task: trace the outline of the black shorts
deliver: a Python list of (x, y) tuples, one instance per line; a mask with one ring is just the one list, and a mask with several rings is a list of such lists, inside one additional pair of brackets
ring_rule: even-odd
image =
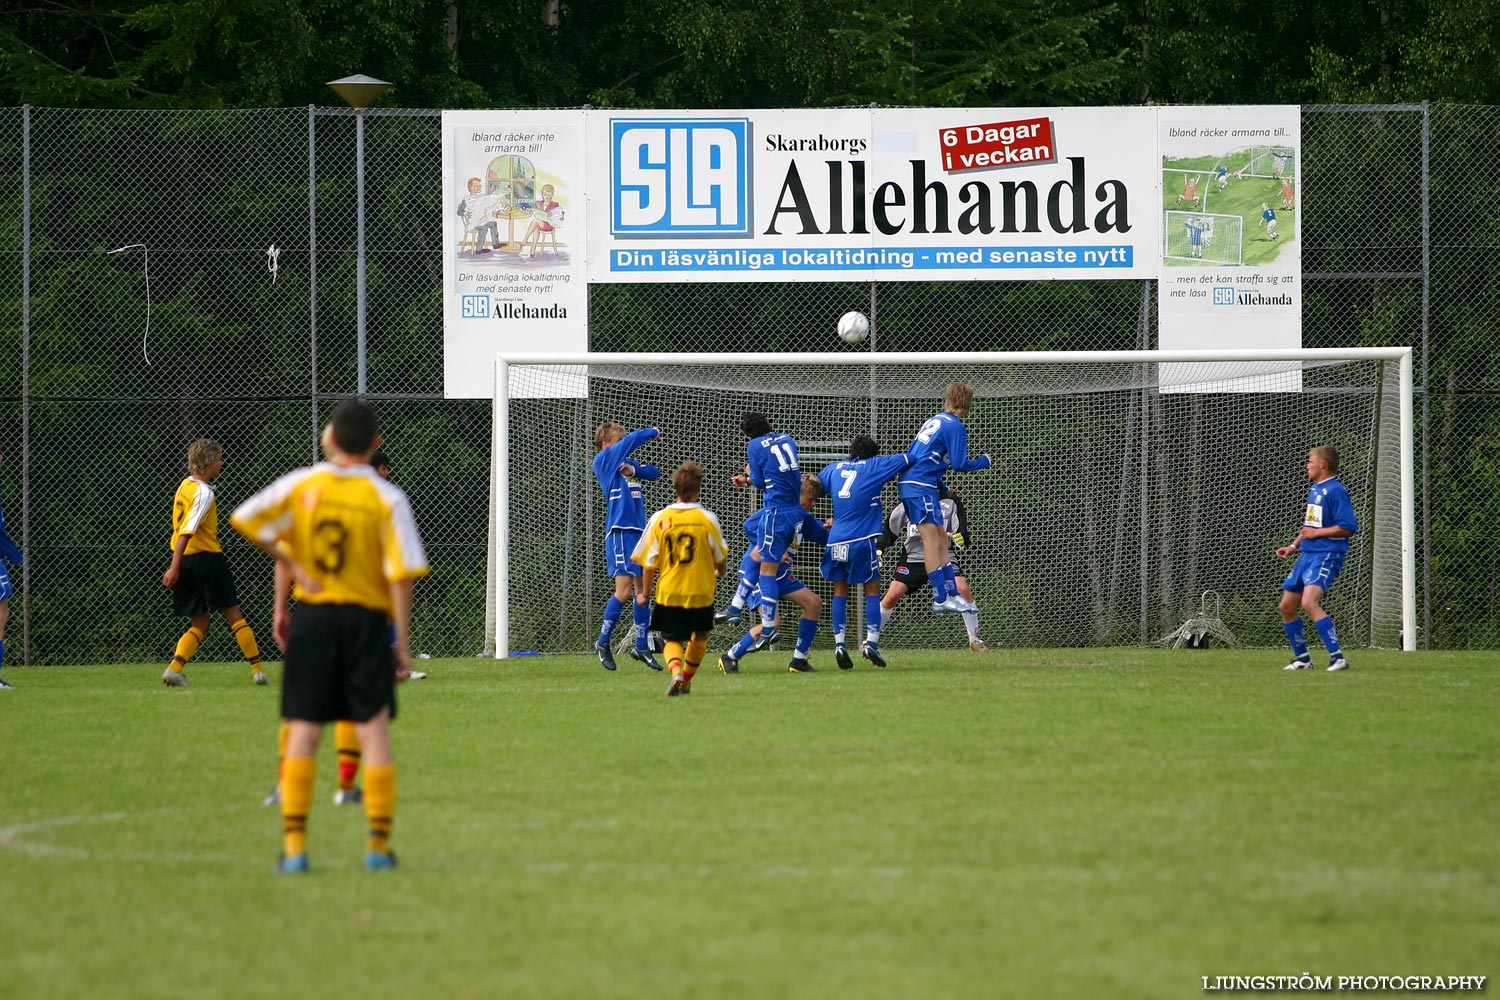
[(172, 587), (174, 613), (189, 617), (236, 606), (239, 602), (232, 573), (227, 559), (222, 552), (204, 552), (182, 556), (177, 583)]
[[(899, 581), (905, 584), (911, 592), (916, 592), (928, 584), (928, 575), (924, 561), (901, 563), (892, 576), (892, 581)], [(954, 567), (956, 577), (964, 577), (962, 569), (956, 562), (950, 560), (950, 564)]]
[(694, 633), (712, 632), (714, 609), (712, 605), (701, 608), (688, 608), (656, 604), (652, 613), (651, 628), (660, 632), (665, 640), (681, 642), (689, 641)]
[(320, 722), (347, 720), (364, 723), (387, 707), (396, 715), (394, 654), (389, 641), (388, 618), (382, 613), (355, 605), (323, 605), (302, 603), (293, 612), (283, 671), (281, 713), (284, 718)]

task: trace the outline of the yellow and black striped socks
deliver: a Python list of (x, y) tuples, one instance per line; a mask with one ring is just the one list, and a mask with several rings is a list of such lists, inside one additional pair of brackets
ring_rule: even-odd
[(188, 630), (179, 638), (169, 669), (176, 673), (182, 673), (186, 664), (197, 651), (207, 633), (195, 626), (190, 626)]
[(261, 659), (255, 634), (245, 619), (242, 618), (230, 624), (231, 629), (244, 657), (249, 663), (253, 672), (262, 670)]
[(663, 651), (667, 661), (667, 667), (670, 673), (674, 677), (684, 672), (683, 658), (684, 654), (684, 643), (674, 640), (666, 640)]
[(684, 674), (690, 680), (694, 677), (700, 664), (707, 654), (708, 646), (707, 638), (694, 635), (687, 645), (685, 653), (685, 665)]
[(310, 757), (287, 757), (283, 763), (281, 782), (281, 805), (284, 827), (283, 854), (289, 858), (306, 852), (306, 826), (311, 803), (317, 761)]
[(395, 764), (370, 765), (365, 768), (365, 783), (364, 800), (369, 827), (368, 850), (384, 854), (388, 853), (397, 797)]

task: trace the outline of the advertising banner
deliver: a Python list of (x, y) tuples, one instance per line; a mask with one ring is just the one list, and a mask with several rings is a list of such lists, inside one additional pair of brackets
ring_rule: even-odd
[[(1160, 348), (1296, 348), (1301, 342), (1299, 158), (1300, 110), (1296, 106), (1234, 107), (681, 111), (447, 112), (443, 116), (445, 391), (449, 397), (489, 397), (496, 352), (585, 353), (589, 283), (1142, 279), (1159, 278)], [(1293, 373), (1269, 389), (1297, 389), (1301, 381)], [(1260, 383), (1206, 388), (1267, 389)]]
[(444, 368), (446, 397), (487, 398), (493, 394), (494, 356), (501, 351), (586, 352), (588, 345), (585, 249), (589, 206), (585, 195), (584, 132), (582, 112), (459, 111), (443, 114), (442, 168), (444, 181)]
[(1152, 159), (1153, 108), (937, 109), (589, 112), (589, 191), (607, 196), (593, 205), (600, 218), (590, 228), (589, 281), (600, 282), (851, 280), (940, 280), (1150, 277), (1156, 273), (1156, 165)]
[[(1300, 109), (1296, 106), (1254, 106), (1246, 107), (1165, 107), (1156, 109), (1161, 178), (1158, 306), (1160, 349), (1300, 348), (1301, 344), (1301, 216), (1298, 185), (1300, 158)], [(1291, 371), (1274, 379), (1199, 385), (1195, 389), (1256, 391), (1300, 389), (1300, 372)]]

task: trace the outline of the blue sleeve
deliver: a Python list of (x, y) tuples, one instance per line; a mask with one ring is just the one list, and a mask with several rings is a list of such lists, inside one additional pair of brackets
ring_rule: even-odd
[(825, 494), (831, 495), (835, 492), (834, 487), (834, 478), (833, 474), (836, 468), (836, 464), (829, 464), (819, 471), (818, 478), (823, 488)]
[(821, 519), (809, 512), (804, 512), (803, 519), (803, 537), (807, 540), (819, 544), (826, 544), (829, 537), (829, 531)]
[(636, 465), (636, 478), (645, 481), (654, 481), (660, 478), (661, 474), (661, 470), (657, 467), (653, 465), (644, 463)]
[(765, 449), (752, 449), (747, 445), (746, 454), (750, 480), (757, 490), (763, 490), (765, 486), (765, 477), (761, 466), (764, 456)]
[(1358, 531), (1358, 524), (1350, 498), (1346, 490), (1341, 489), (1337, 495), (1338, 502), (1336, 508), (1333, 512), (1333, 522), (1335, 526), (1343, 528), (1353, 533)]
[(4, 522), (3, 509), (0, 509), (0, 555), (13, 564), (20, 564), (23, 560), (23, 554), (20, 548), (11, 538), (6, 531)]
[(626, 455), (647, 442), (659, 436), (659, 429), (654, 427), (648, 427), (639, 429), (628, 434), (615, 446), (622, 447)]
[(967, 430), (962, 421), (954, 421), (945, 431), (949, 436), (948, 444), (949, 462), (953, 470), (957, 472), (973, 471), (990, 468), (990, 460), (982, 455), (970, 460), (967, 453)]
[(911, 455), (904, 453), (893, 455), (881, 456), (882, 466), (880, 470), (881, 481), (885, 482), (909, 468), (912, 463)]
[[(593, 467), (596, 477), (604, 487), (632, 451), (659, 435), (658, 428), (650, 427), (631, 432), (620, 440), (598, 452), (595, 457)], [(641, 475), (637, 466), (637, 476)], [(641, 478), (658, 478), (654, 476)]]

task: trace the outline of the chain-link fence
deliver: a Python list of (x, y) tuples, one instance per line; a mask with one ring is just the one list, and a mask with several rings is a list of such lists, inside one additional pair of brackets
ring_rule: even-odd
[[(179, 630), (159, 578), (168, 558), (170, 503), (191, 439), (214, 436), (225, 445), (226, 468), (217, 485), (223, 513), (276, 474), (314, 457), (319, 420), (360, 385), (358, 274), (366, 273), (366, 383), (383, 416), (396, 479), (411, 495), (434, 568), (419, 589), (414, 648), (440, 656), (477, 653), (483, 637), (490, 404), (442, 398), (442, 210), (439, 112), (306, 109), (207, 112), (0, 108), (0, 308), (6, 315), (0, 359), (0, 485), (9, 529), (26, 550), (7, 636), (11, 662), (166, 661)], [(1500, 224), (1492, 165), (1500, 152), (1500, 107), (1412, 106), (1304, 108), (1301, 192), (1305, 346), (1413, 345), (1417, 350), (1421, 644), (1447, 648), (1500, 646), (1500, 358), (1488, 334), (1500, 316), (1500, 293), (1489, 266), (1500, 262)], [(828, 316), (868, 301), (876, 350), (1127, 349), (1156, 346), (1154, 282), (1024, 282), (594, 285), (589, 296), (594, 350), (828, 350)], [(224, 539), (251, 623), (267, 631), (271, 567), (227, 530)], [(216, 627), (200, 657), (237, 659), (228, 630)], [(363, 131), (365, 239), (359, 241), (357, 148)]]

